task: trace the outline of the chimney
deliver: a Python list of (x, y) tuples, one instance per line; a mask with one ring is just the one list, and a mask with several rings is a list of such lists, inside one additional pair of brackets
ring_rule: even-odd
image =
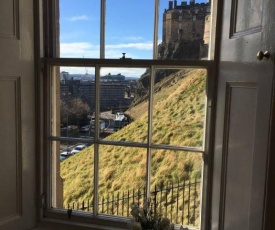
[(169, 10), (172, 10), (173, 8), (173, 2), (171, 1), (169, 1)]

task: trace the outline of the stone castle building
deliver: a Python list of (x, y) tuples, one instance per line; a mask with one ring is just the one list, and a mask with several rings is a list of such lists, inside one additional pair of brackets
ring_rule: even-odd
[(182, 43), (189, 44), (187, 43), (199, 44), (199, 48), (197, 50), (199, 58), (201, 58), (207, 55), (209, 40), (210, 15), (211, 7), (211, 2), (209, 1), (205, 3), (196, 3), (195, 0), (190, 0), (189, 5), (186, 1), (182, 1), (179, 5), (176, 0), (169, 2), (168, 8), (164, 10), (163, 17), (163, 28), (162, 43), (167, 45), (180, 42)]

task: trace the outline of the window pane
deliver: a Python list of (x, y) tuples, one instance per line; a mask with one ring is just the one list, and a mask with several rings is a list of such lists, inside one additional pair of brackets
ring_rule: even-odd
[(152, 139), (154, 144), (164, 144), (178, 146), (199, 147), (203, 147), (204, 131), (206, 92), (206, 83), (207, 71), (202, 69), (157, 69), (155, 73), (154, 101), (153, 114)]
[(153, 46), (154, 24), (154, 0), (131, 1), (123, 0), (106, 0), (106, 37), (105, 58), (113, 58), (117, 59), (122, 57), (122, 53), (126, 53), (126, 58), (139, 59), (153, 59)]
[(146, 85), (142, 85), (142, 80), (146, 74), (146, 69), (126, 68), (101, 68), (100, 87), (100, 112), (101, 110), (100, 118), (105, 124), (105, 135), (102, 134), (101, 137), (105, 137), (109, 135), (108, 140), (116, 141), (139, 142), (147, 142), (148, 124), (148, 90), (149, 86), (146, 81)]
[(146, 174), (146, 157), (147, 149), (130, 147), (101, 145), (99, 152), (99, 213), (118, 215), (121, 216), (130, 216), (131, 206), (134, 203), (142, 204), (145, 196)]
[(81, 58), (99, 58), (100, 48), (100, 0), (59, 0), (60, 32), (60, 57)]
[(52, 165), (52, 207), (57, 208), (61, 208), (93, 212), (93, 206), (92, 202), (93, 198), (93, 164), (94, 158), (93, 149), (93, 145), (87, 144), (88, 143), (75, 142), (61, 141), (63, 142), (53, 141), (52, 144), (52, 159), (51, 157)]
[(154, 202), (156, 210), (168, 218), (175, 224), (179, 224), (190, 225), (198, 227), (199, 226), (200, 206), (201, 183), (202, 159), (201, 153), (195, 153), (179, 151), (163, 150), (152, 150), (152, 161), (151, 172), (152, 176), (151, 183), (151, 200)]
[[(208, 59), (210, 39), (211, 9), (211, 5), (208, 0), (202, 1), (183, 1), (179, 3), (175, 1), (159, 0), (158, 35), (158, 59), (191, 59), (195, 60), (204, 59)], [(126, 53), (126, 58), (139, 59), (153, 59), (154, 23), (154, 0), (127, 1), (125, 0), (106, 0), (105, 31), (105, 58), (113, 58), (117, 59), (122, 57), (122, 53)], [(100, 0), (59, 0), (60, 30), (60, 57), (95, 58), (100, 58)]]
[(209, 40), (210, 34), (210, 21), (211, 5), (207, 1), (192, 1), (194, 0), (186, 1), (174, 1), (160, 0), (159, 27), (159, 39), (162, 39), (158, 47), (158, 59), (165, 59), (177, 60), (182, 59), (191, 59), (196, 60), (203, 59), (207, 59), (208, 55)]
[(66, 137), (84, 138), (93, 139), (94, 137), (94, 132), (92, 129), (92, 123), (95, 104), (95, 79), (94, 68), (72, 67), (57, 67), (53, 69), (52, 82), (54, 89), (52, 96), (52, 106), (55, 107), (52, 111), (52, 116), (57, 122), (53, 124), (52, 131), (52, 135)]

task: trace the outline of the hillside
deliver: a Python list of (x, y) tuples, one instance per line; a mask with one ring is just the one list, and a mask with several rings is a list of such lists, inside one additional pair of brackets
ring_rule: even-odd
[[(189, 70), (176, 72), (170, 78), (164, 79), (156, 85), (157, 93), (155, 93), (153, 121), (153, 142), (159, 144), (167, 144), (196, 147), (201, 147), (203, 139), (203, 129), (205, 97), (206, 71), (202, 70)], [(100, 147), (99, 165), (100, 169), (99, 174), (99, 194), (104, 195), (116, 191), (125, 191), (132, 188), (143, 188), (145, 185), (146, 163), (146, 150), (141, 148), (125, 147), (105, 145)], [(61, 163), (61, 176), (64, 181), (64, 206), (71, 202), (92, 199), (93, 189), (93, 169), (94, 153), (93, 146), (90, 147), (71, 157)], [(152, 186), (174, 181), (192, 178), (196, 176), (200, 176), (201, 164), (201, 154), (183, 152), (179, 151), (161, 150), (152, 150)], [(146, 143), (148, 102), (145, 101), (130, 109), (127, 113), (134, 117), (135, 121), (117, 132), (107, 137), (108, 140), (117, 140)]]

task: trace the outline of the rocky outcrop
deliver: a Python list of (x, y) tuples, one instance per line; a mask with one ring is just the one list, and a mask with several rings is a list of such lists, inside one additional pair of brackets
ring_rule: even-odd
[[(202, 40), (193, 40), (195, 41), (188, 42), (180, 41), (173, 43), (161, 43), (158, 47), (158, 59), (163, 60), (196, 60), (200, 59), (200, 49), (202, 42)], [(155, 83), (159, 82), (164, 78), (168, 76), (172, 73), (176, 71), (173, 70), (160, 70), (156, 72)], [(148, 89), (149, 85), (150, 73), (148, 69), (147, 69), (145, 73), (141, 76), (140, 80), (141, 84), (140, 86), (145, 87), (143, 88)]]
[(202, 40), (193, 40), (195, 41), (188, 42), (180, 41), (173, 43), (161, 43), (158, 47), (158, 59), (167, 60), (184, 60), (188, 59), (193, 60), (198, 60), (200, 57), (200, 49), (202, 42)]
[[(202, 49), (204, 45), (202, 40), (188, 41), (190, 42), (183, 41), (179, 41), (172, 43), (163, 43), (159, 44), (158, 49), (158, 59), (163, 60), (197, 60), (201, 59)], [(140, 78), (139, 82), (135, 96), (134, 102), (135, 105), (147, 99), (148, 99), (149, 88), (150, 84), (150, 71), (148, 68)], [(167, 70), (157, 70), (155, 74), (155, 84), (161, 81), (178, 70), (165, 69)]]

